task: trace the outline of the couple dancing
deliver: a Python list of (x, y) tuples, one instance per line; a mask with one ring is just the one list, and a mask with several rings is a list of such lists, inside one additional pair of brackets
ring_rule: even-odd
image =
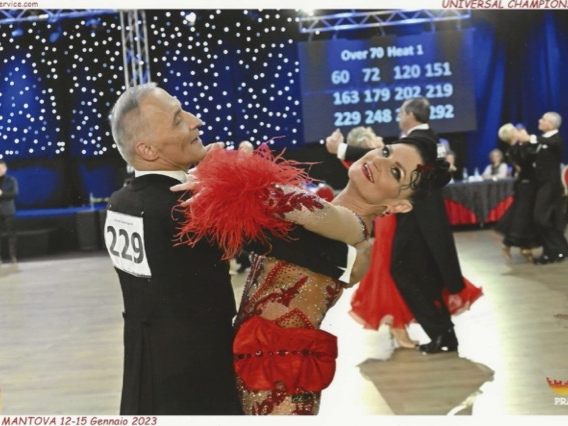
[[(500, 139), (509, 145), (507, 154), (517, 171), (512, 204), (496, 227), (497, 231), (503, 234), (503, 252), (507, 258), (511, 258), (511, 246), (519, 247), (523, 256), (536, 264), (548, 264), (564, 261), (568, 255), (568, 244), (564, 235), (565, 221), (563, 215), (564, 211), (560, 171), (561, 167), (563, 141), (559, 131), (563, 119), (557, 112), (549, 111), (539, 119), (538, 128), (542, 132), (542, 136), (531, 135), (522, 127), (518, 128), (509, 122), (500, 128), (498, 134)], [(532, 249), (542, 245), (542, 255), (533, 260)]]
[[(409, 214), (380, 217), (375, 220), (375, 243), (372, 256), (372, 266), (353, 295), (351, 315), (366, 328), (377, 329), (383, 324), (389, 325), (392, 335), (399, 346), (406, 348), (416, 348), (418, 343), (409, 338), (407, 327), (413, 321), (418, 322), (432, 341), (418, 347), (424, 354), (458, 350), (458, 342), (450, 316), (467, 309), (481, 295), (481, 291), (462, 276), (456, 249), (443, 201), (441, 190), (435, 190), (426, 197), (416, 197), (413, 210)], [(410, 98), (401, 105), (398, 118), (400, 130), (407, 137), (420, 140), (435, 150), (439, 139), (429, 127), (430, 105), (426, 98)], [(349, 138), (355, 129), (348, 134), (347, 143), (343, 143), (343, 135), (337, 130), (326, 139), (326, 149), (341, 160), (352, 161), (356, 160), (382, 141), (372, 130), (363, 128), (365, 144), (355, 143)]]
[[(419, 139), (408, 138), (368, 153), (349, 168), (350, 183), (331, 204), (302, 189), (307, 177), (301, 168), (273, 157), (265, 147), (251, 155), (244, 152), (206, 149), (199, 138), (202, 121), (183, 109), (179, 101), (153, 83), (130, 88), (116, 102), (111, 115), (112, 134), (124, 159), (136, 170), (133, 182), (111, 195), (104, 232), (108, 250), (120, 280), (124, 302), (124, 373), (120, 414), (316, 414), (322, 391), (333, 379), (337, 349), (335, 337), (318, 329), (323, 318), (341, 294), (345, 286), (358, 281), (365, 271), (373, 219), (382, 214), (410, 212), (413, 196), (440, 188), (448, 181), (447, 164), (435, 160), (435, 149)], [(227, 260), (245, 244), (256, 254), (237, 318), (234, 338), (233, 319), (236, 313)], [(192, 205), (184, 207), (186, 244), (173, 244), (172, 239), (179, 231), (173, 218), (180, 218), (180, 195), (169, 188), (186, 179), (186, 170), (197, 163), (196, 181), (176, 189), (193, 188)], [(124, 235), (131, 238), (134, 255), (118, 245)]]

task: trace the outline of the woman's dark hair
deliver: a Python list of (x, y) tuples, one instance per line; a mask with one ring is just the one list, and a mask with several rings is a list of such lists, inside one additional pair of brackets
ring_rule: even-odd
[(422, 158), (423, 164), (419, 165), (411, 174), (411, 178), (407, 188), (411, 189), (414, 193), (412, 198), (416, 199), (427, 196), (434, 191), (443, 188), (451, 179), (451, 175), (449, 171), (449, 163), (443, 158), (437, 158), (437, 149), (436, 145), (433, 141), (422, 138), (408, 137), (393, 143), (402, 143), (414, 146), (418, 151)]

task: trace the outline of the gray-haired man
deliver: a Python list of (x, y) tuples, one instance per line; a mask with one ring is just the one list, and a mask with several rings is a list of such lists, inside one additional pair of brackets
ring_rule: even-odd
[(185, 180), (188, 168), (202, 159), (207, 152), (200, 138), (201, 120), (183, 109), (179, 101), (164, 90), (151, 83), (129, 89), (120, 96), (111, 113), (112, 134), (122, 156), (136, 170), (133, 181), (112, 195), (108, 208), (105, 226), (105, 238), (108, 251), (119, 277), (124, 301), (124, 368), (122, 397), (120, 413), (128, 415), (148, 414), (207, 415), (240, 414), (241, 410), (237, 395), (232, 360), (232, 319), (237, 311), (226, 260), (222, 261), (219, 249), (202, 241), (194, 247), (174, 245), (173, 240), (177, 230), (173, 215), (180, 196), (170, 191), (170, 187)]

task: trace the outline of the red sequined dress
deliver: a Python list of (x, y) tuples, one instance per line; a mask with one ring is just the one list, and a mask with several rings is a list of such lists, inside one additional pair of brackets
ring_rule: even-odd
[(254, 256), (250, 273), (248, 277), (236, 322), (237, 332), (233, 347), (238, 388), (245, 414), (318, 414), (321, 391), (330, 384), (333, 378), (337, 353), (336, 337), (318, 328), (327, 312), (336, 302), (344, 288), (340, 281), (285, 261), (263, 256)]
[[(283, 260), (254, 254), (235, 325), (236, 333), (233, 346), (235, 368), (244, 414), (317, 414), (322, 390), (330, 384), (334, 376), (337, 353), (336, 337), (318, 328), (327, 312), (338, 300), (345, 284), (336, 277), (331, 277)], [(195, 170), (199, 187), (187, 214), (188, 220), (181, 233), (190, 245), (204, 237), (213, 240), (225, 250), (226, 258), (230, 258), (242, 248), (243, 241), (263, 240), (268, 229), (272, 238), (270, 245), (283, 244), (293, 227), (292, 222), (302, 225), (305, 229), (354, 244), (366, 238), (367, 232), (360, 218), (343, 207), (334, 206), (302, 188), (305, 183), (305, 175), (288, 162), (275, 160), (267, 150), (257, 150), (253, 156), (247, 158), (241, 153), (220, 150), (209, 154)]]

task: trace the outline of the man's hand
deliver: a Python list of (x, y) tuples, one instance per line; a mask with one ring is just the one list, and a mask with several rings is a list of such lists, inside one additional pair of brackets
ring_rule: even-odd
[(341, 133), (339, 129), (336, 129), (331, 135), (326, 138), (326, 148), (329, 153), (332, 154), (336, 155), (338, 150), (339, 145), (344, 142), (344, 137), (342, 133)]

